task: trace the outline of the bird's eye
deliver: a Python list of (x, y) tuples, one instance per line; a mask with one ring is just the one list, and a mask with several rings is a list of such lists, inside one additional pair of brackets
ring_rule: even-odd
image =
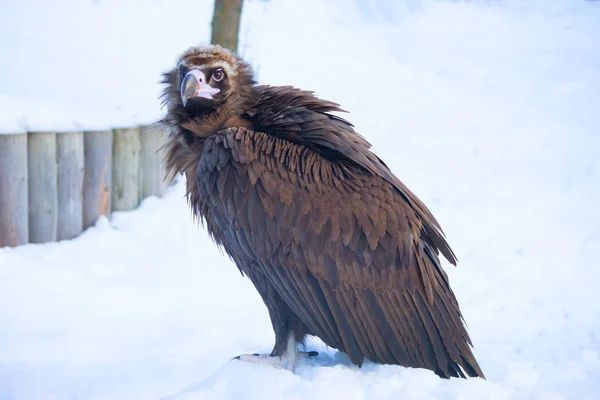
[(218, 69), (213, 73), (212, 78), (214, 81), (218, 82), (222, 81), (225, 77), (225, 74), (223, 70), (222, 69)]

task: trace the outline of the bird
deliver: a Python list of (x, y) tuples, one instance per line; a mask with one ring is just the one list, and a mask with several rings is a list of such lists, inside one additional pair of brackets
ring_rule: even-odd
[(200, 221), (212, 239), (252, 283), (266, 306), (276, 338), (271, 354), (242, 354), (234, 358), (251, 363), (262, 363), (293, 371), (299, 358), (316, 356), (317, 352), (299, 350), (309, 335), (321, 339), (327, 346), (345, 353), (354, 365), (361, 367), (366, 359), (374, 363), (426, 369), (443, 378), (485, 377), (473, 353), (473, 348), (459, 304), (440, 261), (440, 254), (455, 266), (457, 260), (439, 224), (425, 204), (398, 179), (387, 165), (370, 150), (371, 145), (340, 113), (346, 112), (337, 103), (319, 98), (314, 92), (290, 86), (258, 85), (251, 65), (235, 53), (218, 45), (191, 46), (176, 59), (176, 65), (162, 74), (162, 103), (166, 111), (161, 121), (169, 132), (164, 147), (164, 165), (171, 177), (181, 174), (185, 177), (186, 197), (195, 220)]

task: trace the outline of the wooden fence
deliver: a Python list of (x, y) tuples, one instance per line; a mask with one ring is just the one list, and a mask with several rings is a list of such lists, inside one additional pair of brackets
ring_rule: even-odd
[(135, 209), (144, 198), (152, 195), (162, 196), (167, 188), (160, 149), (166, 138), (166, 132), (158, 125), (100, 131), (55, 133), (51, 132), (32, 132), (20, 134), (0, 135), (0, 247), (21, 245), (28, 243), (41, 243), (74, 238), (87, 228), (93, 225), (102, 214), (110, 218), (111, 211), (123, 211)]

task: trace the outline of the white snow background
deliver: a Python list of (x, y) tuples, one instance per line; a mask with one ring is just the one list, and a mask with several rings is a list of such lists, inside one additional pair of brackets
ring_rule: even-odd
[[(301, 0), (246, 1), (243, 15), (241, 53), (255, 65), (261, 83), (292, 84), (339, 103), (351, 113), (346, 116), (373, 145), (373, 149), (435, 213), (460, 261), (457, 269), (445, 263), (487, 380), (441, 380), (430, 371), (367, 363), (360, 369), (350, 364), (347, 357), (311, 338), (306, 346), (322, 352), (316, 360), (302, 361), (295, 373), (229, 360), (242, 352), (269, 352), (274, 339), (267, 312), (252, 285), (192, 220), (181, 181), (162, 198), (147, 198), (136, 211), (116, 213), (72, 241), (0, 249), (0, 399), (529, 399), (600, 399), (600, 127), (600, 3), (578, 0), (437, 1), (433, 0)], [(209, 40), (212, 2), (207, 0), (3, 0), (0, 6), (0, 131), (7, 133), (33, 129), (71, 130), (147, 123), (159, 118), (160, 75), (186, 47)]]

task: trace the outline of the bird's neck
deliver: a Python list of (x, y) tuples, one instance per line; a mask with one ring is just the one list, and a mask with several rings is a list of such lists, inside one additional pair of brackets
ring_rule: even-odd
[(235, 99), (238, 101), (231, 101), (217, 108), (205, 113), (197, 113), (198, 116), (193, 118), (182, 124), (182, 126), (200, 138), (205, 138), (212, 135), (225, 128), (238, 127), (242, 127), (252, 129), (253, 125), (250, 120), (243, 117), (244, 113), (255, 103), (254, 99)]

